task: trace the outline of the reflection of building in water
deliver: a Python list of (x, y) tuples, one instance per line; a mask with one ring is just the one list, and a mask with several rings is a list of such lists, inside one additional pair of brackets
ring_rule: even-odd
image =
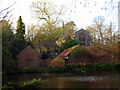
[(84, 46), (85, 45), (89, 45), (87, 46), (91, 45), (91, 38), (89, 34), (86, 30), (82, 29), (81, 29), (75, 33), (75, 40), (79, 42), (80, 44), (80, 45)]

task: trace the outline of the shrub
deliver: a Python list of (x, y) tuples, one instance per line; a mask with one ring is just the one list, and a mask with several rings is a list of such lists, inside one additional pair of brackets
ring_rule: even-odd
[(115, 63), (111, 64), (111, 69), (114, 70), (120, 70), (120, 63)]
[(98, 65), (100, 64), (88, 64), (87, 67), (89, 71), (98, 71), (99, 70), (99, 66)]
[(48, 66), (50, 67), (29, 67), (19, 68), (19, 73), (41, 73), (50, 72), (52, 68), (53, 67)]
[(5, 49), (2, 49), (2, 71), (5, 73), (14, 73), (16, 70), (16, 63), (14, 59), (13, 59), (11, 54), (9, 50)]
[(66, 64), (65, 67), (65, 71), (70, 72), (75, 72), (76, 68), (79, 68), (80, 65), (76, 64)]
[(60, 51), (60, 52), (73, 46), (75, 46), (79, 44), (80, 43), (74, 40), (71, 39), (62, 44), (59, 51)]
[(99, 66), (98, 66), (100, 71), (105, 71), (103, 70), (107, 71), (105, 70), (111, 70), (110, 64), (99, 64)]
[(89, 71), (107, 71), (114, 70), (112, 71), (119, 70), (120, 70), (120, 63), (106, 64), (88, 64), (82, 63), (84, 64), (80, 63), (82, 64), (69, 64), (65, 65), (65, 72), (76, 72)]
[(82, 68), (76, 68), (75, 71), (78, 72), (83, 72), (88, 70), (88, 68), (84, 67), (80, 67)]
[(27, 41), (26, 40), (18, 39), (14, 39), (10, 44), (9, 49), (12, 55), (12, 57), (16, 59), (16, 57), (25, 47), (26, 49), (27, 43)]
[(19, 86), (14, 82), (10, 82), (12, 81), (6, 83), (4, 82), (3, 81), (2, 88), (3, 89), (15, 89)]
[(53, 68), (52, 72), (56, 73), (60, 73), (64, 72), (64, 68), (60, 67), (55, 67), (57, 68)]
[(78, 48), (73, 49), (70, 54), (71, 57), (74, 58), (79, 59), (87, 56), (89, 53), (86, 49), (81, 47), (76, 47)]
[(65, 63), (65, 62), (61, 57), (57, 57), (51, 61), (51, 65), (53, 68), (58, 67), (64, 67)]
[(32, 81), (24, 82), (21, 84), (21, 87), (24, 88), (40, 88), (41, 82), (41, 78), (37, 79), (33, 79)]
[(20, 85), (14, 82), (10, 82), (12, 81), (5, 83), (3, 83), (2, 89), (6, 89), (4, 90), (9, 89), (11, 90), (11, 89), (15, 90), (18, 89), (22, 89), (35, 88), (40, 88), (41, 86), (41, 78), (37, 79), (33, 79), (32, 81), (22, 82), (21, 81)]

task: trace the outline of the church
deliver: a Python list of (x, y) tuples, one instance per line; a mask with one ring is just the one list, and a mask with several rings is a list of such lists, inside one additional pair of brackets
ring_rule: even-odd
[(75, 32), (75, 40), (79, 42), (81, 46), (90, 46), (91, 44), (91, 40), (92, 40), (89, 34), (86, 30), (82, 29), (81, 29)]

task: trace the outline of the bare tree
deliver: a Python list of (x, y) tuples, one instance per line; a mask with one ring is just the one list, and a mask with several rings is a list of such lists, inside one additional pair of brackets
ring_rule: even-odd
[(100, 49), (108, 52), (113, 59), (114, 60), (118, 61), (116, 60), (118, 60), (118, 56), (120, 56), (119, 52), (118, 51), (118, 35), (117, 31), (114, 30), (114, 24), (110, 22), (109, 26), (108, 24), (107, 26), (104, 22), (104, 19), (102, 18), (98, 18), (94, 21), (96, 22), (91, 26), (90, 25), (87, 29), (91, 34), (92, 39), (93, 37), (93, 44)]
[(38, 31), (38, 29), (36, 29), (37, 32), (34, 38), (33, 37), (33, 42), (36, 43), (37, 41), (37, 46), (38, 44), (40, 48), (40, 45), (45, 47), (46, 48), (54, 48), (56, 46), (56, 42), (59, 38), (60, 37), (61, 29), (59, 28), (60, 22), (60, 20), (61, 22), (60, 17), (62, 13), (62, 9), (58, 9), (54, 6), (55, 5), (49, 2), (43, 1), (39, 1), (37, 2), (33, 2), (32, 5), (36, 13), (37, 17), (37, 18), (41, 23), (42, 21), (42, 25), (40, 26), (38, 27), (40, 27)]
[(53, 4), (49, 2), (43, 1), (39, 1), (37, 2), (33, 2), (32, 5), (37, 14), (37, 18), (40, 20), (45, 20), (46, 23), (51, 25), (56, 24), (58, 23), (58, 19), (61, 20), (59, 18), (62, 13), (62, 8), (59, 10), (57, 10)]

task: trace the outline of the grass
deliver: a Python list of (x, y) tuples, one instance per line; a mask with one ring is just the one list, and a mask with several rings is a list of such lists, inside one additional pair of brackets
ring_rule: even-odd
[(119, 71), (120, 69), (120, 63), (106, 64), (89, 64), (81, 63), (79, 64), (67, 64), (63, 67), (59, 67), (53, 68), (51, 66), (45, 67), (31, 67), (19, 68), (18, 72), (21, 73), (59, 73), (68, 72), (73, 73), (74, 72), (89, 71)]

